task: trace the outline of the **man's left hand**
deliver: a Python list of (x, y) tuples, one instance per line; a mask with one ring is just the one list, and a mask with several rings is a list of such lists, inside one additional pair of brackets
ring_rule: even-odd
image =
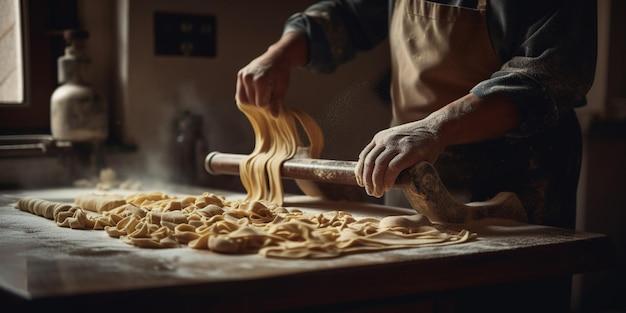
[(394, 127), (378, 132), (360, 154), (358, 163), (355, 172), (357, 182), (360, 186), (365, 188), (369, 196), (382, 197), (387, 190), (392, 187), (401, 171), (422, 161), (435, 162), (444, 147), (437, 133), (436, 129), (423, 120)]

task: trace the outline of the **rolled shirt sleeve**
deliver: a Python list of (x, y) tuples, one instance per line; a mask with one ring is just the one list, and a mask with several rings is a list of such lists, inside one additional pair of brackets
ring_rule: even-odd
[(303, 12), (292, 15), (285, 24), (284, 32), (299, 31), (307, 34), (309, 46), (309, 58), (307, 67), (316, 72), (329, 73), (334, 71), (337, 66), (351, 60), (360, 51), (371, 49), (386, 38), (388, 30), (388, 0), (325, 0), (312, 5)]
[[(480, 97), (498, 94), (508, 96), (519, 108), (521, 122), (519, 127), (508, 135), (526, 137), (558, 124), (559, 112), (587, 104), (585, 96), (592, 84), (595, 70), (596, 50), (596, 0), (556, 0), (552, 1), (538, 0), (502, 0), (488, 2), (487, 19), (492, 45), (504, 65), (487, 79), (477, 84), (470, 92)], [(309, 58), (307, 67), (313, 71), (326, 73), (333, 72), (337, 66), (350, 60), (360, 51), (371, 49), (388, 36), (388, 18), (393, 1), (379, 0), (325, 0), (312, 5), (303, 12), (292, 15), (285, 25), (284, 32), (299, 31), (307, 34), (309, 45)], [(449, 5), (457, 5), (456, 1), (438, 0)]]
[[(595, 68), (596, 52), (596, 2), (589, 0), (571, 0), (537, 3), (533, 1), (510, 1), (508, 5), (494, 3), (491, 9), (491, 23), (490, 30), (494, 47), (504, 61), (502, 67), (489, 78), (475, 86), (470, 92), (480, 97), (484, 97), (495, 94), (505, 95), (519, 107), (521, 125), (508, 135), (513, 136), (528, 136), (539, 132), (556, 124), (559, 118), (559, 112), (586, 105), (586, 94), (592, 85)], [(542, 14), (528, 12), (533, 10)], [(527, 18), (515, 18), (523, 15)], [(526, 8), (515, 7), (520, 5)]]

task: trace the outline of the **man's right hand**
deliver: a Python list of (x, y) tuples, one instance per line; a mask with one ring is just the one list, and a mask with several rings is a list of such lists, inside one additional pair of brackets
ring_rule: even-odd
[(269, 48), (265, 53), (255, 59), (239, 71), (237, 76), (236, 93), (235, 97), (237, 102), (268, 108), (275, 117), (284, 104), (284, 99), (286, 95), (289, 83), (290, 73), (292, 68), (306, 64), (308, 57), (308, 50), (306, 37), (303, 33), (289, 32), (284, 34), (280, 40)]

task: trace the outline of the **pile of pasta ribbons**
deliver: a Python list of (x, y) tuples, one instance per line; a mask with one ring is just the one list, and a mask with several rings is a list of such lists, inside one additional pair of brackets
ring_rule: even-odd
[[(348, 212), (336, 211), (314, 214), (308, 214), (296, 209), (290, 209), (262, 200), (255, 201), (239, 200), (232, 201), (216, 195), (207, 193), (200, 196), (175, 197), (160, 193), (145, 193), (127, 197), (121, 205), (99, 213), (95, 213), (116, 200), (104, 201), (101, 207), (59, 203), (36, 199), (22, 199), (16, 204), (19, 209), (54, 220), (59, 226), (80, 229), (104, 230), (111, 237), (119, 238), (129, 244), (144, 248), (172, 248), (186, 245), (195, 249), (207, 249), (219, 253), (235, 254), (256, 253), (270, 257), (287, 258), (328, 258), (350, 253), (413, 247), (448, 245), (467, 241), (473, 235), (467, 231), (451, 232), (441, 231), (421, 215), (393, 216), (382, 218), (355, 218)], [(98, 195), (86, 198), (99, 199)], [(80, 196), (77, 202), (83, 201)]]

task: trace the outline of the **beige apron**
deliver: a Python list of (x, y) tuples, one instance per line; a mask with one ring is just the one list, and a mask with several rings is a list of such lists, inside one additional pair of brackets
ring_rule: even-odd
[(468, 94), (470, 89), (499, 69), (501, 64), (491, 45), (486, 20), (486, 0), (480, 0), (477, 9), (471, 9), (451, 6), (419, 0), (396, 0), (390, 24), (390, 32), (389, 36), (391, 52), (392, 80), (391, 92), (393, 103), (393, 125), (419, 120), (447, 104)]
[[(468, 94), (473, 87), (499, 69), (501, 63), (491, 44), (486, 19), (486, 0), (479, 0), (477, 9), (456, 7), (420, 0), (396, 0), (390, 22), (389, 37), (391, 51), (393, 116), (392, 126), (419, 120), (447, 104)], [(467, 145), (451, 146), (442, 153), (435, 165), (447, 187), (467, 195), (466, 201), (482, 201), (501, 191), (511, 191), (517, 193), (527, 210), (530, 222), (573, 228), (574, 224), (576, 189), (580, 164), (580, 130), (573, 112), (562, 112), (559, 126), (536, 136), (519, 140), (505, 138)], [(385, 201), (387, 205), (409, 207), (408, 203), (400, 192), (392, 190), (386, 194)]]

